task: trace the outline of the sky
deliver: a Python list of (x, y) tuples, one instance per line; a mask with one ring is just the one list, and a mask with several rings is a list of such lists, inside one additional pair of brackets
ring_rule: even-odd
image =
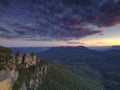
[(120, 45), (120, 0), (0, 0), (0, 45), (4, 46), (13, 47), (41, 46), (43, 47), (46, 46), (82, 46), (80, 45), (89, 46), (105, 46)]

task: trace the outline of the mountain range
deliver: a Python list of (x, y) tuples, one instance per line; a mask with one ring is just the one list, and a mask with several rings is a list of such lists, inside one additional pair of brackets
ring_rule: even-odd
[[(106, 90), (119, 90), (120, 88), (120, 65), (119, 67), (120, 63), (120, 50), (118, 49), (119, 47), (114, 46), (109, 49), (110, 50), (104, 51), (98, 51), (92, 50), (82, 46), (77, 46), (79, 47), (55, 47), (48, 50), (44, 52), (38, 53), (36, 54), (39, 55), (45, 58), (45, 59), (49, 59), (54, 61), (58, 63), (60, 63), (69, 64), (71, 69), (72, 68), (74, 67), (72, 66), (80, 66), (80, 64), (84, 64), (89, 66), (91, 68), (96, 70), (102, 75), (102, 79), (100, 79), (104, 82), (102, 84), (104, 85), (105, 89)], [(79, 70), (78, 71), (79, 73)]]
[[(23, 59), (22, 58), (22, 53), (18, 52), (17, 54), (13, 55), (13, 53), (10, 48), (0, 47), (0, 90), (40, 90), (104, 90), (104, 86), (100, 83), (102, 83), (101, 78), (103, 77), (95, 70), (90, 68), (86, 65), (82, 64), (77, 65), (71, 64), (73, 65), (67, 64), (62, 64), (53, 62), (43, 59), (36, 61), (36, 63), (32, 64), (30, 63), (32, 58), (28, 53), (24, 55)], [(25, 62), (19, 61), (22, 60)], [(36, 60), (36, 58), (33, 59)], [(34, 56), (35, 58), (35, 53)], [(27, 64), (27, 68), (26, 66)], [(71, 67), (72, 66), (74, 67)]]
[[(38, 84), (37, 88), (35, 90), (120, 90), (120, 60), (120, 50), (115, 48), (117, 47), (115, 46), (109, 48), (111, 49), (104, 51), (100, 51), (92, 50), (83, 46), (71, 47), (65, 46), (67, 47), (61, 46), (63, 47), (55, 47), (49, 48), (41, 52), (40, 50), (40, 52), (36, 49), (32, 48), (32, 51), (35, 52), (37, 57), (40, 61), (40, 67), (39, 64), (35, 65), (35, 67), (31, 66), (28, 69), (24, 68), (19, 68), (18, 65), (15, 72), (17, 72), (19, 76), (15, 79), (13, 78), (12, 80), (16, 80), (12, 87), (13, 89), (14, 90), (18, 90), (20, 87), (25, 88), (25, 87), (29, 89), (27, 90), (33, 90), (33, 89), (34, 88), (30, 89), (29, 84), (30, 81), (29, 80), (33, 79), (33, 82), (35, 80), (40, 80), (37, 84)], [(0, 61), (2, 62), (7, 60), (12, 56), (10, 56), (12, 52), (10, 49), (4, 47), (0, 47)], [(39, 73), (41, 69), (37, 69), (39, 68), (47, 62), (45, 61), (49, 62), (49, 68), (48, 66), (47, 74), (44, 75), (44, 74), (37, 79), (35, 78), (36, 79), (31, 78), (35, 75), (33, 74), (39, 74)], [(7, 68), (8, 70), (12, 70), (9, 68), (0, 66), (1, 70), (3, 70), (3, 68)], [(0, 85), (2, 85), (4, 80), (2, 79), (1, 78)], [(26, 49), (22, 49), (22, 51), (23, 53), (27, 52)], [(16, 48), (11, 49), (14, 51), (15, 49)], [(37, 72), (33, 72), (37, 70), (39, 70)], [(6, 66), (8, 62), (7, 61), (5, 66)], [(20, 50), (19, 48), (16, 50)], [(35, 83), (36, 82), (34, 82), (33, 87)], [(23, 90), (25, 89), (20, 89)], [(24, 77), (24, 81), (23, 79)]]

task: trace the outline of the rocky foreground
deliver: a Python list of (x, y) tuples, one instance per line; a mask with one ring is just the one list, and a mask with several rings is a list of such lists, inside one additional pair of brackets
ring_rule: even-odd
[(44, 60), (38, 60), (36, 54), (34, 53), (31, 54), (27, 53), (24, 55), (19, 51), (17, 52), (16, 56), (14, 56), (11, 50), (7, 48), (3, 47), (0, 47), (0, 90), (37, 90), (38, 86), (42, 83), (42, 80), (47, 73), (49, 66), (48, 62)]

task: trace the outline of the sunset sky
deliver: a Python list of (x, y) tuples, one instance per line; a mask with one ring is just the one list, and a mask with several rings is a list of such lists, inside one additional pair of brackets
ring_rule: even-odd
[(81, 45), (88, 46), (105, 46), (120, 45), (120, 0), (0, 0), (0, 45), (5, 46), (11, 47), (15, 47), (20, 46), (18, 47), (29, 46), (77, 46)]

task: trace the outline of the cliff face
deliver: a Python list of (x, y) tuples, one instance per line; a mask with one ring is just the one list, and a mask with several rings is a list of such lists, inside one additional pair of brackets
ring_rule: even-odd
[(17, 52), (16, 56), (14, 58), (14, 56), (11, 51), (12, 50), (2, 47), (0, 47), (0, 90), (37, 90), (38, 86), (41, 84), (44, 77), (44, 75), (46, 75), (48, 70), (49, 64), (43, 60), (44, 61), (40, 60), (41, 61), (37, 62), (37, 57), (35, 53), (32, 54), (26, 53), (23, 57), (21, 52)]
[(19, 74), (18, 73), (16, 70), (15, 61), (15, 59), (10, 49), (4, 48), (5, 47), (0, 47), (0, 90), (12, 90), (12, 87), (15, 82), (17, 79)]
[(42, 82), (44, 77), (47, 73), (49, 66), (48, 62), (44, 61), (45, 60), (41, 60), (35, 65), (31, 66), (27, 68), (20, 68), (22, 67), (18, 68), (19, 76), (13, 87), (13, 90), (19, 90), (17, 89), (24, 90), (37, 90), (38, 86), (40, 86)]
[(9, 70), (10, 69), (6, 70), (2, 70), (0, 73), (0, 90), (12, 90), (12, 87), (17, 79), (19, 74), (18, 73), (15, 69)]

